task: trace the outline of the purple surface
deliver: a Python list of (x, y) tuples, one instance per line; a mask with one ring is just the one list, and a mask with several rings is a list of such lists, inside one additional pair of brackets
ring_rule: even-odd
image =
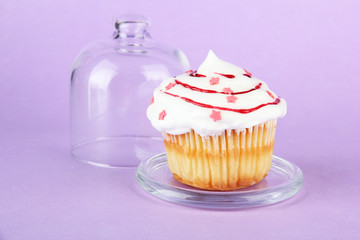
[[(358, 125), (360, 115), (358, 94), (359, 84), (360, 33), (359, 26), (359, 1), (193, 1), (187, 0), (177, 4), (163, 1), (133, 1), (121, 2), (113, 0), (99, 1), (0, 1), (0, 240), (88, 239), (239, 239), (358, 239), (360, 220), (360, 189), (358, 184), (360, 131)], [(72, 160), (69, 153), (68, 128), (69, 83), (71, 64), (78, 51), (88, 42), (112, 35), (112, 17), (125, 12), (139, 12), (153, 18), (152, 36), (182, 48), (195, 68), (199, 65), (211, 47), (219, 57), (244, 67), (261, 79), (266, 80), (272, 89), (288, 101), (288, 116), (279, 121), (275, 154), (294, 162), (302, 168), (305, 176), (304, 189), (295, 197), (282, 203), (266, 207), (237, 211), (211, 211), (179, 206), (159, 200), (147, 194), (138, 187), (132, 170), (103, 169), (90, 166)]]

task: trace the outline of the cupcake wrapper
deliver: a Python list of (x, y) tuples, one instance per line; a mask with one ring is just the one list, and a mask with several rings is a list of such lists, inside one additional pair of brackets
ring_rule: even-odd
[(250, 186), (262, 180), (270, 170), (271, 164), (276, 125), (276, 120), (272, 120), (267, 122), (242, 131), (232, 130), (225, 130), (221, 135), (202, 137), (193, 131), (180, 135), (172, 135), (167, 133), (163, 133), (169, 168), (177, 180), (185, 184), (199, 188), (211, 190), (231, 190)]

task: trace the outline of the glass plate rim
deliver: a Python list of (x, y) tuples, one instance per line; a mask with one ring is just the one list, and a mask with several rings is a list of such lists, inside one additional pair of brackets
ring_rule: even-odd
[[(294, 196), (300, 191), (303, 185), (304, 177), (302, 171), (297, 165), (282, 158), (273, 155), (273, 159), (270, 171), (274, 171), (278, 173), (281, 171), (289, 177), (289, 181), (270, 188), (262, 189), (254, 189), (247, 191), (215, 191), (196, 189), (186, 189), (182, 187), (172, 186), (166, 183), (160, 182), (152, 178), (147, 175), (146, 165), (155, 160), (161, 158), (165, 158), (165, 160), (156, 165), (156, 168), (152, 168), (153, 171), (165, 164), (167, 165), (166, 156), (166, 152), (155, 155), (146, 161), (139, 164), (136, 171), (136, 177), (139, 184), (144, 190), (157, 197), (167, 201), (185, 205), (206, 208), (243, 208), (260, 206), (264, 206), (282, 201)], [(256, 201), (250, 202), (241, 200), (245, 197), (253, 197), (256, 196), (261, 197)], [(200, 197), (205, 198), (204, 201), (198, 200), (194, 201), (185, 197)], [(285, 169), (281, 168), (281, 164), (285, 165)], [(278, 193), (278, 197), (268, 198), (273, 196), (273, 193), (275, 197)], [(290, 169), (292, 171), (286, 171), (286, 168)], [(231, 201), (229, 201), (228, 197), (232, 197)], [(169, 190), (171, 195), (167, 195)]]

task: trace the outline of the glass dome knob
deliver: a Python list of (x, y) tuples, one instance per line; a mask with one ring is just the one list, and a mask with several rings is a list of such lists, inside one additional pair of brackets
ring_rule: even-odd
[(150, 23), (149, 19), (139, 15), (133, 15), (131, 16), (127, 16), (119, 18), (115, 22), (115, 26), (114, 39), (121, 38), (123, 39), (128, 38), (132, 38), (143, 39), (150, 36), (147, 29), (150, 24)]

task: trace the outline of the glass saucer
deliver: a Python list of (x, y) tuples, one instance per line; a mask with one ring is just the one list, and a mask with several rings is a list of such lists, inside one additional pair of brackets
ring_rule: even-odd
[(299, 192), (303, 185), (303, 175), (301, 169), (294, 164), (279, 157), (273, 156), (271, 169), (266, 178), (257, 184), (250, 187), (236, 190), (223, 192), (219, 191), (212, 191), (199, 189), (182, 184), (175, 180), (168, 167), (166, 153), (162, 153), (151, 158), (141, 163), (138, 167), (136, 173), (137, 180), (143, 189), (157, 197), (170, 202), (194, 207), (219, 209), (246, 208), (263, 206), (279, 202), (287, 199)]

